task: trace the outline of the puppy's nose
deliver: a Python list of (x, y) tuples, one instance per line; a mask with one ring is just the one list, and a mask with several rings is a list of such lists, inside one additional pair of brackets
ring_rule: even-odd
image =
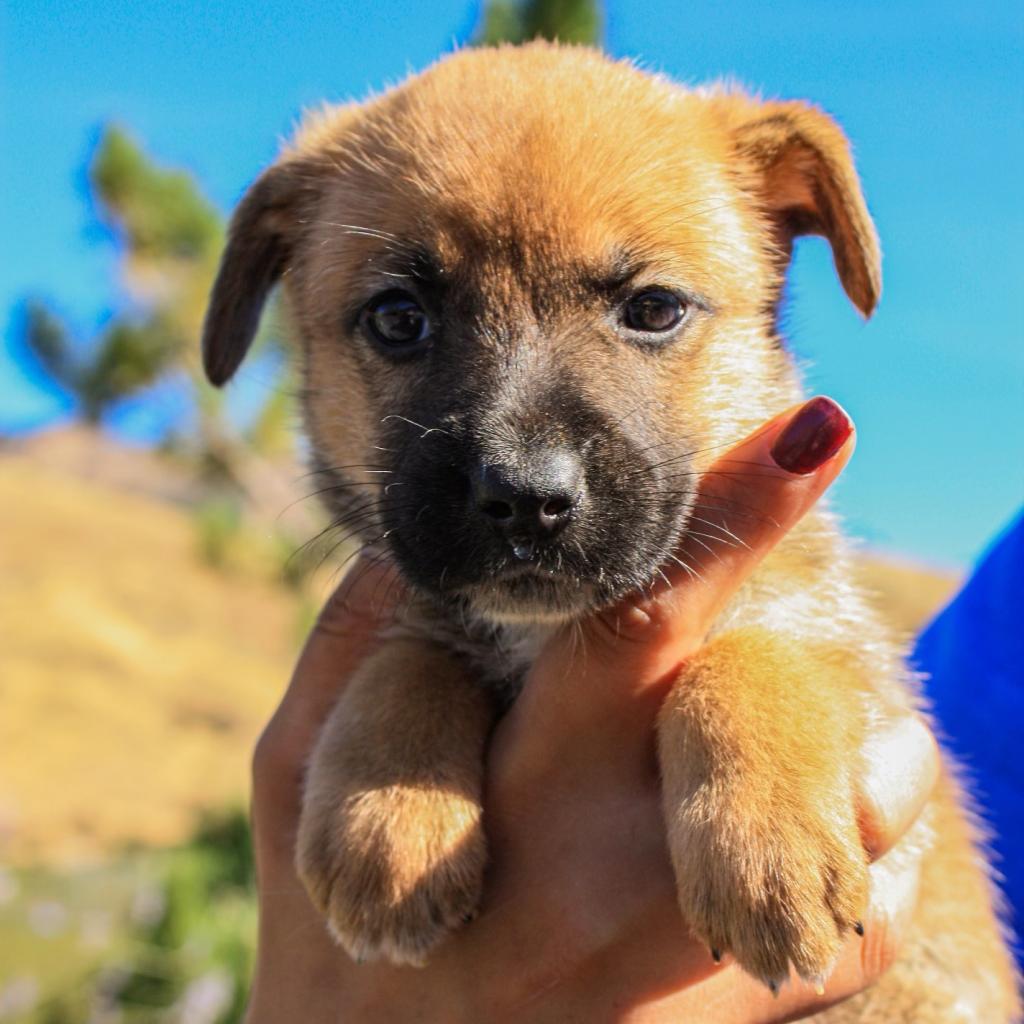
[(564, 449), (532, 454), (527, 463), (514, 467), (504, 464), (487, 464), (478, 467), (472, 479), (473, 497), (479, 513), (511, 541), (532, 541), (555, 534), (568, 523), (584, 492), (584, 470), (578, 458)]

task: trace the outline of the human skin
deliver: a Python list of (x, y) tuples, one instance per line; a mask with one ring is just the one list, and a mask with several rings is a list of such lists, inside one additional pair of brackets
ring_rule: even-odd
[[(294, 850), (304, 767), (320, 726), (354, 670), (372, 650), (402, 597), (401, 585), (387, 565), (357, 564), (328, 602), (303, 651), (288, 690), (258, 744), (254, 758), (253, 819), (260, 907), (259, 949), (247, 1022), (520, 1022), (774, 1022), (806, 1017), (872, 984), (893, 963), (916, 898), (916, 866), (896, 874), (874, 872), (863, 937), (852, 935), (822, 994), (795, 980), (775, 996), (725, 959), (720, 964), (691, 936), (677, 909), (674, 878), (666, 850), (654, 742), (655, 716), (681, 665), (700, 648), (718, 613), (759, 562), (830, 486), (853, 452), (854, 434), (818, 467), (799, 474), (781, 470), (771, 450), (797, 410), (788, 410), (720, 458), (705, 477), (704, 489), (720, 505), (738, 501), (748, 514), (728, 521), (737, 543), (702, 561), (701, 579), (673, 573), (651, 593), (557, 634), (535, 663), (515, 704), (498, 725), (489, 747), (485, 809), (490, 863), (481, 913), (440, 947), (424, 969), (352, 961), (333, 943), (294, 872)], [(918, 717), (895, 710), (867, 739), (858, 805), (864, 847), (872, 861), (882, 858), (915, 820), (938, 779), (938, 756), (929, 730)]]

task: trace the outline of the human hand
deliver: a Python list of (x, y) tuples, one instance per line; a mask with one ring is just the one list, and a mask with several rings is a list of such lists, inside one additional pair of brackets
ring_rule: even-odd
[[(653, 598), (628, 602), (556, 637), (535, 665), (518, 700), (496, 729), (489, 754), (485, 811), (491, 864), (479, 917), (440, 947), (425, 969), (353, 963), (332, 942), (294, 873), (294, 846), (304, 766), (320, 726), (353, 670), (373, 648), (378, 627), (389, 619), (400, 589), (387, 567), (355, 567), (329, 602), (304, 650), (288, 691), (261, 739), (255, 756), (253, 808), (261, 916), (258, 960), (249, 1021), (565, 1021), (767, 1021), (798, 1020), (871, 984), (892, 962), (915, 899), (916, 870), (874, 870), (864, 938), (851, 938), (823, 996), (800, 984), (788, 985), (777, 998), (732, 965), (715, 965), (706, 948), (691, 937), (676, 907), (675, 884), (666, 851), (653, 738), (655, 716), (680, 663), (698, 650), (715, 616), (765, 555), (816, 501), (842, 469), (853, 448), (852, 435), (815, 470), (801, 476), (780, 471), (770, 451), (795, 414), (790, 409), (718, 460), (706, 477), (719, 505), (739, 501), (749, 514), (728, 522), (738, 541), (702, 567), (700, 580), (671, 570)], [(938, 762), (932, 737), (917, 717), (895, 714), (870, 737), (860, 809), (866, 849), (880, 859), (915, 819), (934, 785)], [(734, 477), (727, 466), (741, 462), (763, 470)]]

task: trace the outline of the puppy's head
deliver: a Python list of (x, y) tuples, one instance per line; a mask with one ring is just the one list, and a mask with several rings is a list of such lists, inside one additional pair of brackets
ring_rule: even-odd
[(280, 277), (304, 356), (306, 418), (317, 465), (336, 517), (368, 544), (387, 546), (412, 584), (498, 620), (573, 616), (649, 582), (691, 519), (700, 453), (734, 440), (793, 397), (795, 384), (773, 323), (794, 236), (813, 232), (829, 238), (842, 284), (861, 313), (870, 315), (879, 293), (879, 253), (845, 140), (830, 118), (804, 103), (763, 103), (730, 91), (692, 92), (586, 50), (534, 46), (461, 52), (374, 101), (324, 112), (308, 121), (289, 150), (252, 186), (235, 215), (204, 330), (204, 362), (214, 384), (231, 378), (250, 344), (268, 291)]

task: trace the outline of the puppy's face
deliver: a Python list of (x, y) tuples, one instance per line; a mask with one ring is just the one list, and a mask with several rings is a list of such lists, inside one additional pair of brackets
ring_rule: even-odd
[(693, 93), (587, 51), (536, 46), (459, 53), (368, 105), (329, 111), (307, 122), (291, 149), (254, 185), (238, 210), (208, 316), (204, 340), (207, 371), (217, 384), (233, 374), (249, 345), (267, 290), (281, 276), (304, 354), (307, 425), (331, 509), (368, 544), (388, 547), (412, 584), (496, 620), (563, 618), (608, 603), (651, 580), (691, 520), (701, 453), (736, 439), (793, 397), (795, 384), (774, 330), (774, 314), (794, 235), (814, 231), (830, 238), (843, 286), (863, 313), (870, 314), (878, 295), (878, 248), (842, 134), (826, 116), (801, 104), (761, 104), (737, 93)]

